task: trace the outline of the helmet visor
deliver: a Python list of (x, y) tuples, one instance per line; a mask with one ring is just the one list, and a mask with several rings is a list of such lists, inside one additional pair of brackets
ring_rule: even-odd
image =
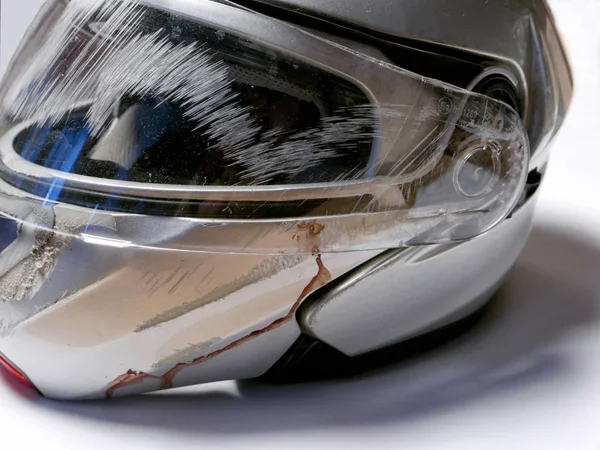
[[(157, 219), (220, 220), (240, 229), (267, 227), (281, 234), (308, 221), (323, 223), (332, 235), (318, 246), (321, 251), (338, 251), (468, 239), (488, 230), (510, 212), (524, 187), (529, 152), (526, 137), (517, 113), (502, 103), (432, 80), (428, 80), (290, 25), (222, 2), (199, 0), (195, 2), (147, 0), (57, 0), (48, 4), (22, 47), (2, 88), (0, 126), (0, 173), (8, 196), (24, 191), (43, 208), (59, 204), (85, 217), (88, 211), (118, 217), (123, 214), (152, 215)], [(233, 250), (207, 243), (207, 251), (298, 252), (297, 247), (281, 240), (274, 244), (245, 244)]]

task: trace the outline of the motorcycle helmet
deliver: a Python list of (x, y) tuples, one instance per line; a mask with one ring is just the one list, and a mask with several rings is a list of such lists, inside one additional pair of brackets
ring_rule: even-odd
[(549, 157), (549, 146), (561, 126), (571, 99), (572, 81), (568, 61), (545, 0), (427, 0), (47, 0), (25, 36), (0, 87), (0, 359), (16, 376), (49, 398), (74, 400), (116, 397), (221, 380), (249, 379), (287, 370), (319, 345), (352, 359), (435, 330), (468, 316), (489, 301), (518, 257), (529, 236), (536, 199)]

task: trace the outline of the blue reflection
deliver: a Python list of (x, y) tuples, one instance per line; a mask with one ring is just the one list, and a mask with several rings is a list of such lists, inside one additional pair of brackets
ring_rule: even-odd
[[(119, 166), (119, 161), (105, 161), (89, 158), (88, 154), (102, 136), (92, 136), (84, 111), (74, 112), (59, 123), (33, 125), (21, 132), (14, 142), (15, 149), (21, 157), (35, 164), (54, 170), (67, 173), (74, 173), (94, 177), (105, 177), (122, 180), (130, 180), (130, 167)], [(127, 134), (126, 139), (122, 141), (131, 143), (126, 148), (118, 149), (128, 155), (127, 161), (137, 161), (160, 142), (166, 135), (179, 133), (194, 127), (179, 106), (156, 98), (145, 98), (136, 102), (132, 125), (127, 130), (118, 130)], [(44, 205), (55, 203), (62, 197), (65, 181), (60, 179), (54, 179), (51, 185), (44, 183), (36, 183), (29, 187), (30, 192), (44, 199)], [(90, 207), (106, 209), (116, 209), (120, 201), (119, 196), (109, 196), (99, 203), (97, 198), (90, 198)], [(16, 184), (20, 188), (24, 188), (25, 179), (19, 179)], [(136, 207), (142, 208), (144, 202), (140, 202)], [(108, 127), (103, 133), (111, 133)]]
[(18, 225), (16, 221), (4, 217), (0, 217), (0, 253), (4, 252), (8, 246), (18, 238)]
[(100, 205), (98, 202), (95, 207), (88, 221), (84, 230), (85, 233), (87, 233), (96, 214)]
[(64, 128), (60, 138), (58, 139), (44, 165), (52, 169), (59, 170), (63, 172), (71, 172), (72, 168), (79, 157), (82, 150), (89, 135), (89, 128), (85, 125), (78, 127), (74, 127), (67, 125)]
[[(45, 167), (67, 173), (71, 172), (83, 149), (87, 140), (90, 136), (89, 129), (82, 121), (74, 121), (66, 124), (53, 145), (47, 157), (41, 163)], [(55, 180), (50, 187), (45, 196), (45, 203), (56, 201), (62, 190), (64, 184), (64, 180)], [(36, 194), (40, 195), (44, 195), (45, 187), (40, 185)]]
[(41, 128), (37, 127), (31, 127), (28, 132), (28, 136), (21, 154), (22, 158), (32, 161), (38, 158), (47, 141), (53, 127), (47, 125)]

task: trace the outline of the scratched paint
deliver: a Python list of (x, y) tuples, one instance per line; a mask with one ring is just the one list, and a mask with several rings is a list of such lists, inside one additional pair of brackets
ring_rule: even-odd
[[(68, 243), (70, 239), (68, 237), (57, 235), (47, 231), (38, 229), (33, 232), (34, 236), (34, 241), (29, 254), (0, 276), (0, 301), (18, 302), (30, 298), (37, 293), (51, 273), (55, 265), (57, 255)], [(17, 240), (17, 244), (23, 243), (28, 246), (29, 240)], [(3, 257), (10, 258), (9, 254)]]
[[(281, 257), (262, 261), (258, 258), (251, 258), (258, 263), (249, 270), (247, 274), (236, 277), (233, 281), (222, 283), (215, 287), (215, 279), (222, 279), (223, 275), (219, 275), (215, 273), (217, 261), (214, 261), (215, 266), (209, 269), (199, 280), (194, 290), (198, 292), (199, 296), (179, 305), (174, 306), (147, 320), (137, 326), (135, 332), (142, 332), (153, 327), (177, 318), (189, 312), (217, 301), (247, 286), (254, 284), (271, 276), (278, 271), (292, 268), (303, 262), (304, 257)], [(183, 279), (177, 281), (169, 291), (170, 296), (176, 294), (182, 286)], [(186, 271), (185, 281), (192, 275), (197, 272), (197, 268)], [(240, 269), (240, 262), (236, 260), (236, 268)]]
[(116, 378), (106, 389), (106, 397), (109, 398), (114, 396), (119, 390), (139, 383), (148, 378), (150, 378), (160, 381), (159, 390), (169, 389), (174, 387), (174, 379), (181, 371), (193, 366), (198, 365), (234, 348), (239, 346), (252, 339), (273, 330), (294, 319), (295, 314), (301, 303), (308, 295), (330, 282), (332, 278), (331, 274), (323, 263), (321, 256), (317, 256), (316, 260), (318, 271), (316, 275), (304, 289), (290, 310), (287, 315), (256, 331), (242, 338), (237, 340), (223, 348), (188, 362), (184, 362), (176, 365), (160, 377), (139, 371), (131, 370)]

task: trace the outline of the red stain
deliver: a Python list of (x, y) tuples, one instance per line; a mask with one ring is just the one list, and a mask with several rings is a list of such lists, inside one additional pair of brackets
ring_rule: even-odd
[(108, 387), (106, 391), (106, 397), (111, 398), (117, 390), (140, 383), (146, 379), (153, 379), (161, 381), (158, 390), (169, 389), (173, 387), (173, 380), (177, 374), (186, 368), (200, 364), (209, 360), (251, 340), (256, 337), (271, 331), (283, 325), (293, 318), (303, 299), (316, 290), (322, 287), (332, 280), (332, 276), (323, 263), (320, 255), (316, 259), (318, 267), (318, 273), (304, 289), (287, 315), (273, 322), (266, 327), (255, 331), (248, 335), (233, 342), (227, 346), (221, 349), (187, 363), (180, 363), (161, 376), (155, 376), (142, 372), (130, 370), (126, 373), (116, 378)]
[(137, 372), (130, 369), (128, 372), (118, 377), (111, 383), (107, 389), (106, 393), (106, 397), (109, 398), (113, 396), (116, 390), (128, 386), (134, 385), (141, 382), (145, 379), (156, 379), (162, 381), (162, 377), (158, 377), (147, 374), (143, 372)]
[(11, 363), (6, 359), (0, 356), (0, 366), (4, 367), (4, 368), (11, 376), (22, 384), (32, 389), (36, 389), (30, 381)]
[(308, 240), (313, 240), (319, 236), (325, 228), (325, 225), (320, 224), (316, 222), (303, 222), (296, 225), (297, 232), (291, 238), (297, 242), (300, 242), (301, 238), (300, 234), (303, 232), (305, 233), (305, 238)]

